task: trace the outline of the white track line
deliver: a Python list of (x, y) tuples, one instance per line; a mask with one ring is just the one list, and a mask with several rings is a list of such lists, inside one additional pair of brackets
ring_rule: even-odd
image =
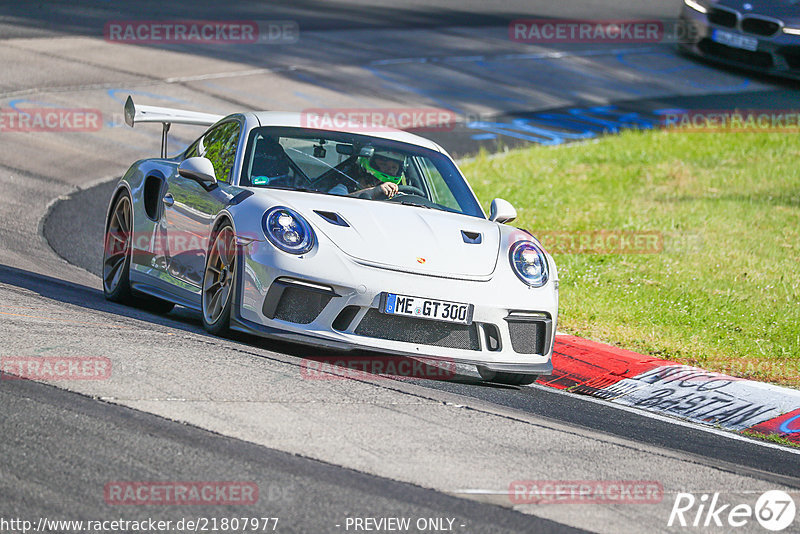
[(166, 78), (162, 80), (165, 83), (180, 83), (192, 81), (198, 81), (214, 79), (221, 79), (239, 77), (251, 76), (263, 74), (278, 73), (296, 70), (297, 66), (287, 66), (289, 67), (271, 68), (263, 68), (247, 70), (203, 74), (178, 77)]
[[(484, 495), (509, 495), (509, 490), (481, 489), (471, 489), (464, 489), (448, 490), (448, 493), (461, 494)], [(690, 490), (680, 489), (682, 490), (662, 491), (665, 495), (669, 494), (686, 493), (710, 494), (721, 491), (718, 489), (714, 490), (706, 489), (696, 489)], [(723, 490), (727, 494), (746, 494), (759, 495), (763, 494), (766, 490), (756, 490), (746, 489), (742, 490), (736, 489)], [(560, 493), (555, 491), (551, 492), (541, 491), (539, 495), (560, 495)], [(800, 494), (800, 490), (787, 489), (782, 490), (788, 493), (793, 493)], [(519, 503), (523, 505), (528, 503)]]

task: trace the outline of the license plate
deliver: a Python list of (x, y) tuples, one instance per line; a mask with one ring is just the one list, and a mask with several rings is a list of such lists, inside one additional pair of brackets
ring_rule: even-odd
[(470, 304), (445, 301), (388, 293), (382, 293), (381, 311), (386, 314), (399, 315), (446, 322), (464, 324), (471, 324), (474, 306)]
[(712, 40), (721, 44), (750, 51), (756, 51), (758, 46), (758, 40), (754, 38), (741, 35), (725, 31), (715, 29), (712, 33)]

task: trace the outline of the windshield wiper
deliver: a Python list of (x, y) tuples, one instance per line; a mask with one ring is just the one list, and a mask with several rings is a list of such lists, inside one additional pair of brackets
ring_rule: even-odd
[(401, 204), (410, 206), (421, 207), (429, 209), (439, 209), (429, 205), (412, 201), (404, 200), (400, 200), (388, 199), (390, 200)]
[(272, 186), (266, 185), (265, 188), (272, 189), (277, 189), (291, 191), (306, 192), (324, 194), (328, 194), (327, 192), (301, 187), (279, 186)]

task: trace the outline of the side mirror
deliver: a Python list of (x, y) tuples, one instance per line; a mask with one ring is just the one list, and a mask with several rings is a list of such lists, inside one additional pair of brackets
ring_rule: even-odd
[(491, 203), (489, 220), (501, 223), (505, 223), (513, 221), (517, 217), (517, 213), (512, 204), (505, 200), (500, 198), (495, 198)]
[(191, 157), (181, 162), (178, 168), (178, 172), (180, 176), (197, 181), (206, 188), (210, 188), (217, 184), (217, 180), (212, 162), (208, 159), (204, 157)]

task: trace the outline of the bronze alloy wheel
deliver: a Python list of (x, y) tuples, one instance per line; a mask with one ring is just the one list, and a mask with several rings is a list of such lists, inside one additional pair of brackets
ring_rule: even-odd
[(208, 329), (221, 331), (227, 329), (227, 325), (230, 315), (230, 307), (236, 274), (236, 240), (233, 230), (230, 226), (223, 226), (216, 234), (207, 258), (203, 282), (202, 307), (204, 322)]

